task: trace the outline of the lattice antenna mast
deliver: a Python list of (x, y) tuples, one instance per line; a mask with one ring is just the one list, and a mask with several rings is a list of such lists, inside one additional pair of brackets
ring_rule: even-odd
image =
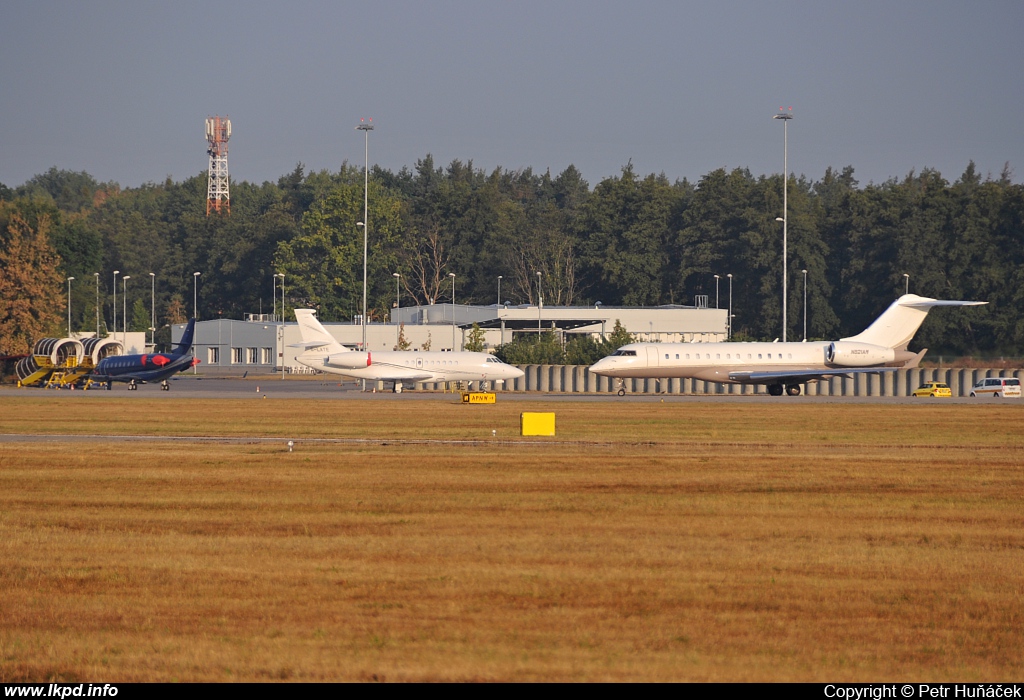
[(230, 214), (229, 180), (227, 155), (228, 151), (227, 143), (231, 135), (231, 124), (230, 119), (217, 116), (206, 120), (206, 137), (208, 141), (209, 168), (208, 185), (207, 216), (213, 210), (219, 213), (223, 210)]

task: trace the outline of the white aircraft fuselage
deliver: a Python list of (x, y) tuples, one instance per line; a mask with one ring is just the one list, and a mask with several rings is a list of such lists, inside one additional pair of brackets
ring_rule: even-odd
[(514, 379), (523, 376), (523, 371), (502, 362), (489, 353), (477, 352), (388, 351), (363, 352), (351, 350), (344, 352), (333, 352), (326, 346), (307, 349), (295, 358), (301, 364), (329, 373), (341, 375), (356, 379), (417, 382), (464, 381), (488, 381)]
[(593, 373), (614, 377), (659, 378), (684, 377), (716, 382), (745, 383), (751, 373), (805, 370), (813, 367), (828, 368), (825, 358), (829, 343), (718, 342), (714, 343), (637, 343), (624, 346), (614, 355), (604, 358), (590, 368)]
[(942, 301), (908, 294), (899, 298), (865, 330), (858, 335), (829, 342), (632, 343), (624, 346), (590, 367), (592, 373), (617, 378), (691, 378), (714, 382), (768, 385), (771, 395), (799, 394), (801, 384), (834, 376), (852, 376), (858, 373), (880, 373), (915, 366), (927, 350), (914, 354), (907, 349), (910, 341), (931, 309), (938, 306), (972, 306), (987, 303), (970, 301)]

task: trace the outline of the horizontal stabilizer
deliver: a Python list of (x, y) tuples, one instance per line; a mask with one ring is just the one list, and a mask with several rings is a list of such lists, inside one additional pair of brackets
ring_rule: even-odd
[(931, 309), (937, 307), (954, 307), (983, 305), (988, 302), (972, 301), (938, 300), (911, 294), (905, 294), (891, 304), (889, 308), (866, 329), (859, 334), (840, 340), (870, 344), (904, 351)]

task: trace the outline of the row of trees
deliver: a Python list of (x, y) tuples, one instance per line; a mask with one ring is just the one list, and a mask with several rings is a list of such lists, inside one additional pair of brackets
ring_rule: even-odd
[[(592, 188), (572, 165), (557, 175), (497, 169), (488, 173), (460, 160), (439, 168), (428, 155), (409, 170), (371, 170), (369, 196), (369, 299), (371, 320), (384, 318), (395, 301), (395, 271), (401, 274), (401, 305), (447, 302), (494, 304), (501, 275), (501, 302), (558, 304), (653, 305), (691, 304), (698, 293), (727, 305), (725, 276), (732, 273), (735, 338), (770, 339), (781, 335), (781, 252), (782, 176), (754, 176), (746, 169), (712, 171), (696, 182), (635, 173), (631, 165)], [(0, 185), (0, 352), (23, 351), (31, 335), (57, 331), (66, 312), (64, 280), (71, 275), (74, 328), (93, 329), (96, 323), (96, 282), (99, 286), (101, 325), (110, 330), (112, 270), (131, 275), (129, 324), (138, 330), (149, 328), (149, 272), (156, 274), (158, 328), (191, 313), (194, 273), (199, 271), (199, 317), (236, 317), (274, 309), (274, 275), (284, 273), (286, 307), (316, 306), (325, 320), (348, 320), (362, 308), (362, 169), (343, 164), (338, 172), (306, 172), (301, 164), (274, 183), (233, 182), (231, 215), (205, 216), (206, 175), (132, 188), (98, 182), (87, 174), (52, 169), (13, 189)], [(1024, 322), (1018, 312), (1024, 291), (1024, 187), (1014, 184), (1008, 168), (997, 178), (983, 178), (971, 164), (952, 184), (933, 169), (861, 187), (850, 168), (826, 171), (820, 180), (789, 178), (789, 337), (801, 337), (804, 269), (807, 282), (809, 336), (815, 339), (857, 333), (900, 293), (909, 274), (911, 292), (940, 298), (988, 300), (990, 306), (931, 314), (917, 342), (943, 352), (1019, 354), (1024, 346)], [(16, 321), (29, 312), (35, 326)]]

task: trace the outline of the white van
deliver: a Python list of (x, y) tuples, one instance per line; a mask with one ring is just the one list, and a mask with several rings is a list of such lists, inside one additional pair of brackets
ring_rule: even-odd
[(996, 377), (983, 379), (977, 382), (971, 390), (970, 395), (972, 397), (985, 396), (998, 397), (1010, 397), (1021, 398), (1021, 392), (1020, 380), (1015, 378), (1000, 378)]

